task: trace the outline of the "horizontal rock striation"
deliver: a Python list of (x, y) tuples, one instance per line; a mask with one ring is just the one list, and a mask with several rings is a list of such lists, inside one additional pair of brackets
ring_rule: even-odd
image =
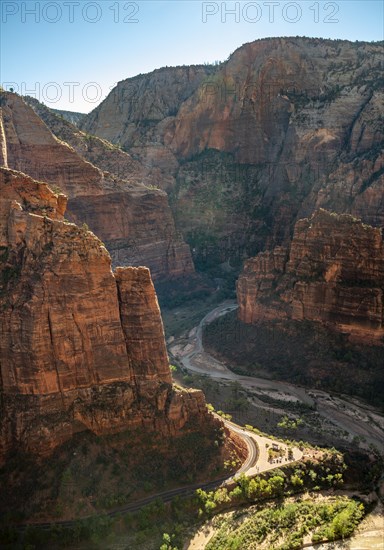
[(109, 253), (93, 233), (64, 220), (66, 197), (54, 193), (48, 186), (18, 172), (0, 168), (0, 367), (1, 420), (0, 460), (4, 461), (7, 453), (17, 449), (44, 455), (77, 432), (89, 429), (98, 435), (140, 427), (167, 435), (175, 435), (182, 429), (198, 429), (203, 425), (214, 425), (214, 420), (207, 414), (203, 394), (199, 391), (176, 391), (172, 386), (162, 322), (156, 295), (148, 268), (142, 267), (121, 267), (113, 275)]
[(173, 217), (165, 193), (159, 189), (147, 187), (141, 183), (143, 169), (140, 164), (127, 154), (103, 140), (86, 134), (67, 121), (61, 118), (32, 98), (26, 98), (33, 108), (15, 94), (3, 93), (1, 107), (2, 130), (0, 134), (4, 166), (23, 172), (38, 180), (45, 181), (55, 189), (68, 195), (67, 218), (78, 224), (85, 223), (106, 245), (112, 256), (113, 265), (145, 265), (149, 267), (155, 280), (168, 280), (195, 273), (189, 248), (175, 229)]
[(194, 272), (194, 268), (189, 247), (177, 234), (165, 192), (154, 190), (133, 189), (129, 192), (111, 192), (106, 196), (94, 197), (90, 200), (86, 197), (79, 197), (74, 200), (69, 200), (72, 217), (78, 223), (84, 222), (102, 239), (110, 253), (114, 266), (132, 265), (137, 266), (145, 265), (149, 267), (155, 281), (176, 278), (189, 275)]
[(324, 322), (363, 341), (382, 341), (384, 334), (384, 245), (381, 230), (365, 224), (349, 215), (337, 215), (320, 209), (308, 219), (302, 219), (296, 223), (293, 238), (288, 250), (277, 247), (273, 251), (261, 253), (255, 258), (247, 261), (237, 284), (240, 320), (246, 323), (256, 323), (264, 319), (286, 318)]
[[(247, 260), (237, 282), (237, 298), (239, 306), (239, 318), (246, 323), (253, 323), (263, 320), (273, 319), (277, 317), (286, 317), (286, 309), (278, 298), (273, 296), (273, 291), (276, 285), (276, 280), (284, 271), (288, 255), (288, 250), (280, 246), (273, 250), (260, 253), (254, 258)], [(271, 307), (275, 297), (276, 302), (275, 307)]]
[(80, 127), (84, 130), (112, 142), (120, 145), (139, 159), (145, 170), (146, 179), (150, 181), (156, 178), (163, 189), (171, 189), (175, 182), (174, 177), (178, 167), (178, 162), (172, 151), (165, 143), (167, 137), (172, 130), (172, 121), (182, 105), (215, 70), (212, 66), (196, 66), (169, 67), (158, 69), (148, 74), (140, 75), (119, 82), (104, 101), (89, 114), (81, 120)]
[(142, 165), (119, 147), (105, 140), (82, 131), (77, 128), (74, 124), (62, 117), (53, 110), (47, 107), (34, 98), (26, 96), (23, 99), (35, 112), (46, 125), (55, 137), (71, 146), (78, 155), (84, 160), (89, 162), (108, 175), (106, 176), (115, 181), (114, 185), (125, 182), (127, 188), (127, 183), (131, 183), (133, 187), (139, 187), (142, 180), (144, 171)]
[(289, 243), (296, 222), (321, 208), (340, 213), (349, 213), (374, 226), (384, 226), (384, 189), (382, 56), (384, 44), (294, 37), (260, 39), (241, 46), (221, 65), (204, 68), (165, 68), (121, 82), (98, 107), (82, 120), (82, 128), (119, 144), (146, 163), (147, 169), (162, 174), (160, 185), (168, 191), (178, 228), (194, 250), (194, 256), (201, 265), (223, 263), (229, 259), (233, 266), (263, 250)]

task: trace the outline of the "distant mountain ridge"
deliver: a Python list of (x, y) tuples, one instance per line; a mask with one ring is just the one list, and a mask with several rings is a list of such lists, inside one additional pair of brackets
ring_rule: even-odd
[(103, 102), (83, 119), (80, 125), (86, 131), (114, 142), (142, 162), (148, 173), (156, 173), (161, 186), (168, 192), (178, 228), (192, 248), (196, 264), (202, 269), (228, 261), (234, 266), (264, 249), (289, 242), (296, 221), (311, 214), (320, 207), (340, 213), (350, 213), (375, 226), (384, 226), (383, 167), (383, 78), (382, 74), (383, 42), (354, 42), (313, 38), (287, 37), (257, 40), (239, 47), (221, 66), (205, 68), (166, 68), (120, 82)]
[(64, 110), (55, 109), (51, 109), (53, 112), (62, 117), (69, 122), (77, 126), (79, 125), (79, 124), (85, 116), (85, 114), (83, 113), (76, 112)]

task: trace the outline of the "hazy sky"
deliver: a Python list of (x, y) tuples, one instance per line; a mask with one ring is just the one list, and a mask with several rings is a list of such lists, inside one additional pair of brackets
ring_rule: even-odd
[(243, 43), (268, 36), (307, 36), (356, 40), (384, 40), (383, 0), (351, 0), (323, 1), (306, 0), (288, 1), (202, 2), (198, 0), (142, 1), (133, 2), (112, 0), (93, 1), (83, 0), (42, 1), (1, 0), (1, 49), (0, 82), (7, 90), (12, 86), (18, 93), (32, 95), (51, 107), (89, 113), (107, 94), (116, 82), (167, 65), (197, 64), (224, 60)]

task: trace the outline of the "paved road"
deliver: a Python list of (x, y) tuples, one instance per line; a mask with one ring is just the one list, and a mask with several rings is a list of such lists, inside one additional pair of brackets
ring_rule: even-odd
[[(229, 480), (234, 479), (242, 473), (246, 473), (256, 465), (258, 459), (259, 453), (258, 443), (255, 440), (250, 433), (230, 421), (224, 420), (227, 427), (233, 432), (237, 433), (245, 442), (247, 446), (248, 451), (248, 455), (246, 459), (240, 468)], [(222, 420), (223, 420), (221, 417), (217, 417)]]
[[(241, 436), (246, 443), (248, 448), (248, 457), (241, 467), (231, 479), (236, 479), (241, 473), (245, 473), (249, 476), (253, 476), (268, 470), (271, 470), (287, 464), (299, 461), (303, 456), (303, 452), (299, 449), (295, 447), (291, 448), (293, 454), (291, 460), (288, 460), (288, 446), (280, 441), (278, 442), (267, 437), (256, 434), (240, 427), (231, 421), (225, 421), (226, 426), (231, 430)], [(268, 456), (268, 450), (273, 444), (278, 444), (280, 450), (282, 450), (285, 456), (281, 460), (276, 459), (271, 462)]]
[[(323, 391), (311, 390), (285, 382), (235, 374), (224, 365), (204, 351), (202, 343), (202, 334), (203, 326), (211, 322), (218, 317), (238, 308), (234, 301), (226, 301), (207, 314), (201, 321), (188, 340), (188, 352), (175, 354), (184, 367), (191, 371), (202, 374), (206, 374), (215, 379), (236, 381), (249, 390), (274, 390), (280, 392), (309, 405), (316, 405), (317, 412), (322, 416), (350, 434), (354, 437), (364, 438), (366, 443), (361, 446), (372, 444), (384, 454), (384, 417), (381, 412), (361, 402), (355, 398), (343, 395), (342, 398)], [(178, 342), (174, 341), (170, 347), (170, 352), (178, 347)]]
[[(202, 345), (202, 327), (219, 316), (237, 308), (234, 302), (227, 301), (206, 315), (199, 324), (189, 342), (190, 350), (178, 358), (188, 370), (206, 374), (214, 378), (237, 381), (246, 388), (255, 389), (274, 389), (290, 395), (306, 403), (317, 403), (317, 408), (320, 413), (351, 433), (360, 437), (363, 433), (367, 441), (375, 444), (379, 449), (384, 450), (384, 417), (380, 413), (361, 403), (356, 399), (335, 397), (325, 392), (313, 391), (291, 384), (254, 377), (248, 377), (236, 375), (225, 366), (205, 352)], [(279, 467), (280, 463), (269, 463), (266, 444), (271, 446), (274, 441), (248, 431), (232, 422), (225, 421), (226, 425), (241, 436), (246, 443), (249, 451), (247, 458), (235, 475), (223, 478), (204, 484), (196, 484), (159, 493), (105, 513), (109, 517), (114, 517), (127, 512), (137, 511), (158, 499), (168, 502), (177, 496), (190, 496), (199, 488), (206, 490), (211, 490), (235, 478), (243, 472), (251, 475)], [(59, 525), (63, 527), (74, 527), (78, 521), (63, 521), (35, 524), (33, 525), (48, 529), (55, 525)], [(297, 449), (293, 449), (293, 462), (299, 460), (303, 454)], [(173, 342), (171, 349), (178, 343)], [(289, 464), (287, 460), (281, 464)], [(371, 422), (373, 416), (376, 422)], [(282, 449), (284, 444), (279, 444)]]
[[(169, 502), (178, 496), (181, 497), (192, 496), (198, 488), (205, 490), (212, 490), (234, 480), (242, 473), (244, 473), (250, 476), (279, 467), (279, 463), (270, 463), (267, 456), (266, 443), (270, 446), (275, 442), (267, 438), (260, 436), (249, 431), (231, 421), (224, 419), (217, 415), (215, 415), (232, 431), (238, 434), (246, 443), (248, 450), (248, 456), (236, 473), (229, 476), (224, 476), (216, 480), (206, 483), (198, 483), (184, 487), (174, 489), (155, 494), (126, 505), (107, 512), (103, 515), (112, 518), (127, 512), (134, 512), (159, 499), (165, 503)], [(44, 529), (48, 529), (56, 526), (67, 527), (67, 528), (76, 526), (78, 520), (61, 520), (61, 521), (38, 523), (33, 523), (34, 526)], [(299, 460), (303, 456), (300, 450), (295, 448), (293, 460), (284, 462), (285, 464)], [(21, 530), (27, 527), (27, 525), (20, 525)], [(280, 447), (286, 449), (287, 445), (281, 444)], [(90, 518), (95, 516), (89, 516), (81, 519), (83, 520)]]
[(81, 521), (101, 516), (113, 518), (125, 513), (138, 511), (144, 507), (158, 500), (165, 502), (163, 503), (169, 502), (178, 496), (184, 497), (193, 495), (198, 488), (206, 490), (211, 490), (221, 485), (229, 479), (227, 476), (208, 483), (200, 483), (155, 494), (137, 501), (104, 513), (99, 513), (89, 516), (82, 517), (75, 520), (63, 520), (51, 522), (22, 524), (24, 525), (14, 526), (20, 530), (24, 530), (29, 526), (37, 527), (43, 529), (48, 529), (56, 526), (60, 526), (66, 528), (74, 527)]
[[(198, 488), (205, 490), (212, 490), (229, 482), (235, 479), (243, 472), (250, 476), (267, 469), (277, 468), (278, 465), (269, 464), (269, 467), (260, 467), (260, 471), (257, 466), (260, 455), (259, 448), (259, 444), (264, 443), (262, 438), (248, 431), (232, 422), (225, 420), (218, 416), (224, 423), (227, 427), (241, 436), (247, 444), (248, 451), (248, 455), (245, 461), (234, 475), (225, 476), (213, 481), (206, 483), (198, 483), (191, 485), (166, 491), (147, 497), (105, 513), (104, 516), (113, 518), (124, 513), (137, 511), (141, 509), (145, 506), (159, 499), (165, 503), (169, 502), (178, 496), (184, 497), (193, 495)], [(54, 526), (68, 527), (73, 527), (77, 525), (78, 520), (61, 520), (61, 521), (38, 523), (29, 524), (44, 529), (48, 529)], [(20, 525), (20, 530), (25, 529), (28, 525)], [(88, 519), (96, 516), (87, 516), (81, 520)]]

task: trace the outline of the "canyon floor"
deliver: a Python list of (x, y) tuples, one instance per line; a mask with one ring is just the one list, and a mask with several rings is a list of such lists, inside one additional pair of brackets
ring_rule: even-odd
[(246, 412), (239, 416), (252, 418), (252, 409), (262, 410), (282, 416), (295, 409), (301, 411), (300, 415), (304, 420), (309, 430), (327, 437), (335, 443), (341, 442), (368, 449), (371, 444), (384, 453), (384, 416), (381, 411), (353, 397), (345, 395), (336, 395), (323, 391), (309, 389), (286, 382), (259, 377), (237, 375), (224, 364), (204, 351), (202, 343), (203, 327), (223, 315), (237, 308), (234, 301), (225, 301), (206, 314), (197, 326), (177, 339), (172, 338), (168, 348), (171, 356), (178, 360), (187, 371), (212, 378), (222, 387), (235, 383), (234, 391), (240, 391), (247, 401)]
[[(237, 415), (249, 423), (255, 418), (255, 412), (273, 410), (276, 415), (292, 414), (292, 405), (302, 404), (300, 416), (307, 425), (308, 431), (312, 427), (316, 433), (326, 434), (330, 442), (359, 447), (366, 450), (372, 445), (384, 453), (384, 416), (380, 411), (357, 399), (346, 395), (340, 396), (317, 390), (312, 390), (285, 382), (258, 377), (242, 376), (233, 372), (224, 364), (204, 351), (202, 340), (203, 329), (205, 325), (237, 308), (236, 303), (228, 300), (206, 313), (197, 326), (178, 337), (168, 339), (171, 357), (177, 360), (185, 370), (199, 376), (206, 391), (207, 383), (204, 379), (208, 377), (215, 381), (213, 394), (232, 386), (232, 394), (227, 395), (227, 405), (234, 403), (228, 400), (233, 393), (243, 396), (246, 400), (245, 412), (237, 411)], [(347, 541), (315, 545), (306, 545), (308, 549), (327, 550), (357, 550), (380, 549), (384, 547), (383, 535), (384, 519), (383, 505), (380, 500), (374, 511), (367, 516), (360, 526), (356, 535)], [(216, 532), (212, 520), (202, 526), (184, 547), (184, 550), (202, 550)], [(314, 422), (313, 410), (317, 411)], [(225, 396), (220, 398), (225, 402)], [(259, 427), (256, 420), (255, 425)]]

